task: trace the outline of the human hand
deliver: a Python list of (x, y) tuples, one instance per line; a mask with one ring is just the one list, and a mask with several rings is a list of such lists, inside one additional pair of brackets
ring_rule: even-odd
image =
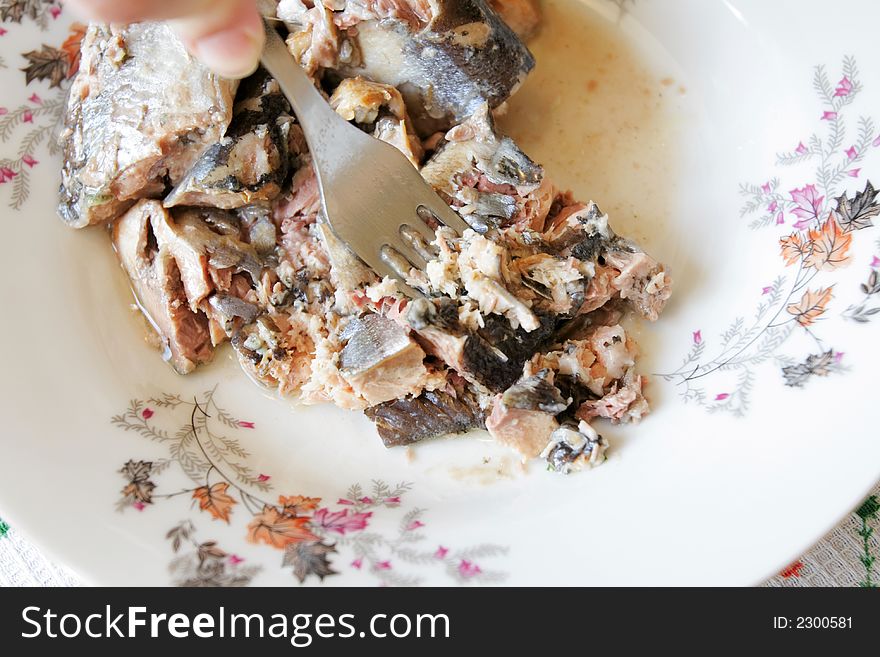
[(262, 22), (258, 13), (255, 0), (65, 0), (75, 11), (92, 20), (124, 23), (147, 20), (169, 20), (190, 52), (218, 74), (232, 78), (246, 77), (256, 69), (265, 36)]

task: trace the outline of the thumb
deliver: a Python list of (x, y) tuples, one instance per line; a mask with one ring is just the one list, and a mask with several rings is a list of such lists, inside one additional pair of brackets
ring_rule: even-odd
[(170, 20), (181, 38), (189, 50), (215, 72), (226, 77), (237, 78), (244, 77), (253, 72), (257, 66), (264, 39), (263, 26), (257, 10), (256, 0), (65, 0), (74, 10), (91, 19), (109, 22), (131, 22), (143, 20)]
[(206, 65), (220, 75), (231, 78), (242, 78), (254, 72), (258, 65), (265, 37), (263, 24), (253, 0), (215, 0), (210, 3), (211, 9), (198, 13), (186, 15), (171, 22), (188, 49)]

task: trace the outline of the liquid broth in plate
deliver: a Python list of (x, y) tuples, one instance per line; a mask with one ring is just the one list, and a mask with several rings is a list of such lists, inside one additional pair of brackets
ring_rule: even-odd
[(669, 221), (675, 177), (673, 144), (677, 143), (676, 107), (688, 90), (666, 70), (653, 70), (647, 57), (618, 23), (608, 20), (578, 0), (542, 0), (543, 21), (540, 32), (528, 44), (538, 63), (519, 91), (510, 99), (506, 113), (498, 119), (500, 129), (511, 136), (528, 155), (544, 166), (549, 177), (561, 189), (571, 189), (577, 199), (594, 201), (607, 213), (616, 232), (641, 242), (650, 251), (660, 245)]

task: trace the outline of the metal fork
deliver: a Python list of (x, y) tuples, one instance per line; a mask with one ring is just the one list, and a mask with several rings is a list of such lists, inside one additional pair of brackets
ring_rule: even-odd
[(470, 226), (440, 198), (403, 154), (391, 145), (365, 133), (343, 119), (329, 105), (293, 57), (277, 32), (266, 22), (267, 40), (261, 59), (263, 65), (276, 80), (290, 103), (304, 132), (312, 157), (326, 218), (335, 234), (380, 276), (392, 276), (398, 279), (403, 292), (414, 298), (424, 295), (404, 282), (409, 266), (423, 269), (426, 264), (426, 244), (434, 240), (435, 234), (429, 223), (443, 224), (460, 234)]

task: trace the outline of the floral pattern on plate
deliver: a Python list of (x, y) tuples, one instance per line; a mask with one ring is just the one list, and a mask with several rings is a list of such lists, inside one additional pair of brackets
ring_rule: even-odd
[[(21, 70), (24, 74), (26, 86), (36, 81), (48, 81), (50, 95), (42, 96), (35, 92), (22, 104), (17, 107), (0, 106), (0, 144), (11, 146), (11, 150), (4, 150), (0, 156), (0, 185), (10, 184), (11, 190), (7, 203), (12, 210), (20, 210), (31, 195), (30, 183), (32, 170), (40, 164), (42, 151), (51, 156), (58, 154), (57, 138), (70, 81), (78, 71), (80, 60), (80, 46), (86, 27), (79, 23), (72, 23), (67, 38), (56, 47), (44, 44), (21, 55), (26, 64)], [(58, 4), (49, 0), (0, 0), (0, 20), (4, 23), (20, 23), (26, 19), (34, 21), (44, 30), (48, 29), (49, 21), (57, 19), (62, 11)], [(0, 57), (0, 68), (7, 68), (11, 64)], [(8, 29), (0, 27), (0, 39), (8, 33)]]
[[(862, 164), (871, 149), (880, 146), (880, 136), (871, 117), (859, 116), (855, 140), (847, 140), (846, 112), (862, 88), (855, 59), (848, 57), (843, 60), (841, 79), (833, 86), (824, 65), (815, 68), (813, 84), (822, 108), (818, 119), (827, 133), (824, 138), (817, 132), (790, 151), (776, 154), (779, 167), (815, 162), (814, 181), (794, 187), (785, 195), (779, 176), (758, 184), (741, 184), (740, 193), (747, 198), (740, 215), (757, 216), (749, 225), (754, 230), (783, 225), (792, 232), (779, 238), (781, 272), (760, 291), (761, 299), (751, 320), (738, 316), (722, 334), (712, 356), (707, 350), (709, 343), (700, 330), (693, 331), (692, 346), (678, 369), (658, 376), (676, 385), (684, 401), (697, 403), (711, 412), (727, 412), (741, 417), (748, 409), (757, 367), (770, 361), (778, 364), (785, 386), (802, 387), (812, 378), (845, 371), (844, 351), (830, 343), (818, 323), (831, 318), (835, 299), (848, 296), (849, 290), (838, 289), (837, 272), (852, 263), (851, 247), (880, 213), (877, 191), (869, 180), (853, 192), (847, 192), (846, 180), (862, 178)], [(865, 297), (838, 313), (839, 317), (866, 324), (880, 309), (872, 303), (880, 290), (877, 270), (880, 259), (875, 255), (869, 264), (871, 271), (861, 289)], [(798, 331), (810, 337), (815, 346), (811, 351), (793, 356), (782, 353), (782, 348)], [(713, 379), (723, 371), (735, 374), (734, 382), (714, 391)]]
[[(168, 393), (145, 400), (132, 400), (124, 412), (111, 418), (112, 425), (162, 445), (167, 456), (128, 460), (119, 471), (125, 481), (116, 507), (120, 511), (131, 509), (141, 513), (158, 502), (181, 496), (192, 500), (191, 508), (212, 520), (228, 524), (241, 523), (248, 544), (282, 551), (280, 569), (288, 568), (301, 584), (311, 577), (321, 581), (345, 568), (368, 572), (379, 585), (413, 586), (421, 583), (420, 571), (433, 568), (445, 573), (452, 584), (500, 582), (506, 574), (487, 568), (484, 561), (507, 553), (506, 547), (489, 544), (454, 549), (451, 544), (427, 543), (427, 510), (414, 507), (402, 513), (405, 495), (413, 488), (408, 482), (391, 485), (376, 479), (367, 489), (356, 483), (332, 505), (315, 496), (275, 494), (273, 476), (255, 471), (247, 463), (250, 454), (230, 432), (256, 430), (256, 423), (236, 418), (216, 403), (216, 388), (190, 400)], [(189, 517), (171, 528), (166, 535), (174, 555), (169, 567), (174, 584), (182, 586), (239, 586), (249, 584), (260, 568), (248, 565), (246, 555), (230, 552), (213, 539), (202, 540), (204, 534)], [(155, 480), (170, 468), (178, 468), (190, 481), (192, 485), (168, 491)], [(378, 531), (370, 527), (375, 515), (399, 515), (395, 531)]]

